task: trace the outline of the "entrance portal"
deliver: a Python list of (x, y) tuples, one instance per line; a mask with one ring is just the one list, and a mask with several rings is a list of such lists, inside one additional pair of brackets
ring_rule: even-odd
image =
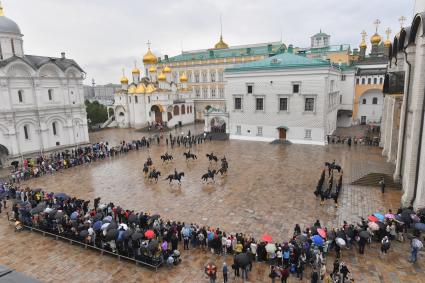
[(5, 163), (7, 159), (8, 154), (9, 156), (8, 149), (6, 147), (0, 144), (0, 168), (6, 165)]
[(226, 133), (226, 124), (224, 120), (217, 117), (211, 119), (211, 132), (216, 133)]
[(286, 140), (286, 129), (282, 128), (277, 129), (279, 130), (279, 139), (284, 140)]
[(162, 114), (160, 109), (157, 105), (153, 105), (151, 108), (151, 111), (154, 112), (155, 116), (155, 122), (161, 124), (162, 124), (163, 120), (162, 119)]

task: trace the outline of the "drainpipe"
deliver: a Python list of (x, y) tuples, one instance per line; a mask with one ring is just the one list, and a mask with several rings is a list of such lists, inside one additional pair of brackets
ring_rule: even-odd
[(424, 124), (425, 116), (425, 89), (424, 91), (424, 95), (422, 107), (422, 111), (420, 128), (419, 139), (418, 156), (418, 160), (416, 166), (415, 184), (412, 201), (411, 202), (412, 207), (413, 205), (413, 204), (416, 199), (418, 187), (419, 175), (420, 164), (421, 160), (422, 142)]
[(409, 98), (410, 84), (411, 68), (411, 64), (407, 59), (407, 53), (405, 49), (404, 48), (403, 52), (405, 56), (405, 62), (407, 63), (408, 67), (408, 76), (406, 92), (406, 106), (404, 116), (404, 121), (403, 125), (402, 138), (401, 142), (402, 142), (401, 149), (400, 164), (400, 169), (399, 167), (401, 179), (402, 178), (401, 173), (403, 166), (403, 158), (405, 143), (405, 138), (407, 123), (407, 116), (409, 108)]

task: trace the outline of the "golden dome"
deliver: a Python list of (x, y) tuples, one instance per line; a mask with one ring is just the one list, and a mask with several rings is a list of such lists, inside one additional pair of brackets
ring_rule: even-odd
[(149, 47), (148, 50), (146, 54), (144, 55), (143, 59), (143, 63), (146, 64), (156, 64), (157, 62), (157, 58), (151, 51)]
[(162, 71), (158, 76), (157, 80), (160, 81), (166, 81), (166, 77), (164, 73)]
[(188, 79), (185, 72), (183, 72), (183, 73), (180, 77), (180, 82), (187, 82), (188, 80)]
[(136, 93), (140, 94), (144, 94), (146, 92), (146, 88), (144, 84), (145, 83), (139, 83), (136, 89)]
[(225, 49), (230, 47), (223, 41), (223, 37), (221, 36), (220, 35), (220, 40), (219, 42), (215, 44), (214, 48), (217, 49)]
[(123, 84), (128, 84), (129, 80), (128, 79), (125, 75), (123, 75), (120, 81), (122, 85)]
[(162, 72), (165, 73), (171, 73), (171, 68), (167, 66), (165, 66)]
[(140, 70), (136, 67), (134, 67), (132, 71), (132, 74), (140, 74)]
[(367, 48), (367, 45), (365, 41), (363, 40), (360, 45), (360, 48)]
[(151, 83), (147, 86), (146, 91), (146, 93), (149, 94), (155, 92), (153, 91), (157, 91), (156, 90), (155, 86)]
[(384, 46), (387, 47), (391, 46), (392, 43), (391, 42), (388, 38), (386, 41), (385, 39)]
[(381, 41), (381, 36), (379, 34), (375, 33), (371, 38), (370, 40), (372, 44), (379, 44)]
[(149, 69), (149, 73), (155, 73), (157, 70), (155, 66), (151, 66)]
[(128, 93), (131, 94), (135, 94), (136, 92), (136, 87), (133, 83), (128, 89)]

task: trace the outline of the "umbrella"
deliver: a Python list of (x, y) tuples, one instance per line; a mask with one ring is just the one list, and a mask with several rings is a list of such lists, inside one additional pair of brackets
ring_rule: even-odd
[(78, 213), (79, 212), (75, 211), (70, 215), (70, 219), (72, 220), (76, 220), (78, 217)]
[(112, 216), (106, 216), (103, 220), (104, 223), (110, 223), (112, 220)]
[(122, 241), (124, 240), (124, 236), (125, 230), (119, 230), (118, 232), (117, 241)]
[(323, 246), (324, 242), (324, 241), (322, 237), (318, 235), (314, 235), (312, 238), (313, 242), (316, 246)]
[(57, 220), (61, 219), (64, 215), (64, 212), (62, 211), (57, 211), (56, 214), (56, 218)]
[(312, 231), (310, 232), (314, 235), (317, 234), (318, 227), (316, 226), (312, 226), (310, 230)]
[(373, 231), (375, 231), (379, 230), (379, 225), (377, 223), (373, 222), (369, 222), (368, 224), (369, 228)]
[(372, 222), (377, 222), (378, 220), (378, 218), (376, 216), (372, 215), (371, 214), (368, 218), (369, 221)]
[(336, 240), (336, 244), (341, 247), (343, 247), (347, 244), (346, 243), (342, 238), (337, 238)]
[(248, 266), (250, 264), (251, 260), (250, 256), (246, 253), (241, 253), (237, 255), (236, 255), (234, 259), (235, 265), (236, 263), (239, 267), (244, 268)]
[(117, 229), (109, 229), (111, 230), (107, 231), (105, 238), (108, 241), (115, 240), (117, 236)]
[(366, 239), (368, 239), (370, 236), (369, 232), (368, 232), (365, 230), (364, 230), (359, 233), (359, 237)]
[(404, 223), (403, 218), (402, 220), (401, 214), (397, 214), (397, 216), (396, 214), (394, 219), (399, 222)]
[(129, 229), (128, 228), (128, 225), (124, 223), (120, 223), (118, 227), (118, 229), (125, 230)]
[(148, 239), (152, 239), (155, 235), (155, 234), (153, 230), (147, 230), (144, 235), (146, 235), (144, 236)]
[(93, 225), (93, 229), (97, 231), (101, 230), (102, 224), (103, 224), (102, 221), (96, 221)]
[(162, 250), (165, 251), (168, 249), (168, 242), (166, 241), (164, 241), (161, 245)]
[(137, 223), (135, 224), (139, 223), (139, 220), (137, 215), (133, 214), (131, 215), (130, 215), (128, 219), (129, 223)]
[(296, 237), (298, 241), (299, 240), (301, 242), (305, 242), (307, 240), (307, 236), (305, 234), (301, 234)]
[(43, 190), (40, 188), (36, 188), (31, 191), (35, 192), (40, 192)]
[(133, 235), (134, 231), (130, 229), (126, 230), (125, 229), (124, 235), (124, 239), (128, 239)]
[(150, 251), (155, 251), (158, 247), (158, 241), (154, 239), (155, 240), (151, 240), (148, 245), (147, 248)]
[(36, 207), (32, 209), (31, 208), (30, 213), (32, 215), (37, 214), (43, 211), (44, 209), (41, 207)]
[(416, 223), (415, 225), (415, 229), (419, 230), (420, 231), (425, 231), (425, 223)]
[(102, 213), (98, 213), (94, 216), (93, 220), (95, 221), (102, 220), (103, 216), (103, 214)]
[(385, 217), (389, 219), (394, 219), (395, 217), (395, 215), (391, 213), (387, 213), (386, 215), (385, 213)]
[(276, 250), (276, 245), (271, 243), (268, 243), (265, 248), (268, 253), (274, 253)]
[(88, 230), (83, 230), (80, 232), (80, 236), (84, 238), (88, 236), (89, 234)]
[(373, 215), (380, 221), (384, 221), (385, 217), (385, 216), (380, 213), (374, 213)]
[(379, 221), (375, 223), (378, 224), (379, 228), (379, 229), (384, 230), (386, 229), (386, 225), (382, 222)]
[(150, 223), (151, 222), (152, 223), (156, 220), (160, 218), (160, 215), (158, 214), (156, 214), (152, 216), (149, 218)]
[(114, 229), (118, 229), (118, 226), (116, 222), (113, 222), (109, 223), (109, 224), (107, 228), (107, 230)]
[(262, 240), (266, 242), (270, 242), (268, 243), (272, 242), (273, 239), (271, 235), (267, 234), (265, 234), (262, 236)]
[(411, 218), (415, 223), (420, 222), (420, 218), (415, 214), (411, 214)]
[(106, 231), (108, 227), (110, 224), (111, 223), (104, 223), (103, 225), (102, 223), (101, 230)]
[(406, 223), (410, 223), (411, 221), (411, 217), (412, 211), (408, 209), (406, 210), (404, 210), (401, 214), (401, 221), (402, 221)]
[(60, 199), (67, 200), (65, 199), (70, 199), (70, 198), (67, 194), (63, 193), (58, 193), (54, 194), (54, 197)]
[(131, 235), (132, 240), (136, 240), (135, 241), (143, 238), (143, 234), (139, 232), (136, 232)]
[(319, 229), (318, 227), (317, 232), (322, 238), (326, 238), (326, 231), (320, 228)]

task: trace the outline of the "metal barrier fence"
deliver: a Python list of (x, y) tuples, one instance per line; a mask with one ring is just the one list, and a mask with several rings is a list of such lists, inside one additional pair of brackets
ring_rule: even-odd
[[(150, 264), (146, 262), (138, 260), (134, 258), (125, 256), (112, 252), (99, 248), (95, 246), (91, 245), (65, 237), (55, 234), (30, 226), (24, 225), (22, 224), (23, 227), (27, 229), (31, 232), (35, 231), (43, 234), (43, 236), (49, 235), (50, 236), (54, 237), (56, 240), (61, 239), (65, 241), (68, 241), (71, 245), (75, 243), (82, 246), (86, 249), (89, 248), (95, 250), (100, 251), (101, 255), (106, 254), (108, 254), (114, 256), (118, 258), (118, 260), (124, 259), (133, 262), (137, 265), (143, 265), (151, 268), (156, 270), (157, 271), (159, 267), (163, 264), (163, 260), (161, 258), (157, 265)], [(9, 215), (7, 212), (7, 216), (9, 223), (13, 221), (9, 219)]]

